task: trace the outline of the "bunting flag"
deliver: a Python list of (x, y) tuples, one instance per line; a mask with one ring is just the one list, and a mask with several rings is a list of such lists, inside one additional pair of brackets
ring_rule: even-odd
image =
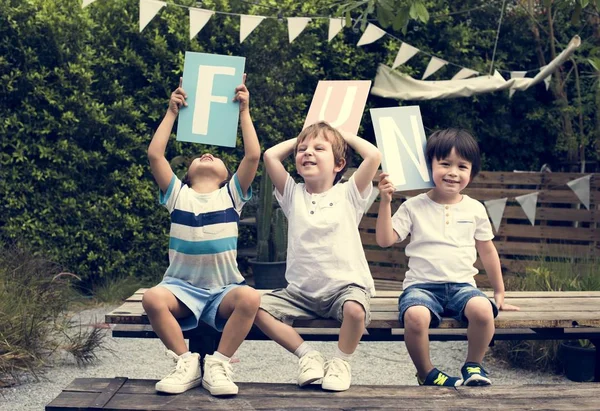
[(142, 32), (143, 30), (163, 7), (166, 7), (167, 3), (162, 1), (154, 0), (140, 0), (139, 7), (139, 31)]
[(567, 184), (573, 191), (584, 206), (589, 210), (590, 206), (590, 186), (591, 174), (583, 177), (573, 180), (567, 183)]
[[(526, 76), (527, 72), (528, 71), (513, 71), (511, 72), (510, 73), (510, 78), (512, 79), (519, 78), (523, 78)], [(512, 97), (516, 91), (516, 89), (512, 87), (509, 90), (509, 98), (513, 98)]]
[(480, 73), (476, 71), (471, 69), (466, 68), (462, 68), (458, 73), (453, 76), (451, 80), (457, 80), (466, 79), (475, 75), (479, 74)]
[(388, 34), (384, 30), (370, 23), (369, 23), (366, 29), (359, 40), (356, 46), (361, 46), (365, 45), (370, 44), (376, 41), (386, 34)]
[(311, 20), (311, 18), (303, 17), (294, 17), (287, 19), (288, 23), (288, 27), (289, 43), (292, 43), (295, 38), (303, 31), (306, 26)]
[(86, 7), (95, 1), (96, 0), (83, 0), (82, 5), (82, 9)]
[(393, 69), (405, 63), (416, 54), (420, 51), (418, 49), (412, 46), (407, 43), (402, 43), (394, 62), (392, 68)]
[[(544, 82), (546, 87), (546, 90), (548, 90), (551, 82), (552, 76), (552, 74), (551, 74), (544, 78)], [(540, 68), (540, 72), (541, 72), (548, 66), (544, 66)]]
[(328, 40), (330, 43), (332, 39), (343, 29), (344, 23), (344, 19), (340, 18), (331, 18), (330, 17), (329, 22)]
[(240, 15), (240, 43), (242, 43), (247, 37), (265, 18), (264, 16)]
[(516, 197), (515, 196), (515, 200), (520, 204), (522, 208), (532, 225), (535, 225), (536, 208), (537, 206), (538, 192), (532, 193)]
[(440, 59), (436, 57), (432, 57), (428, 65), (424, 74), (423, 75), (422, 80), (424, 80), (436, 72), (440, 69), (447, 64), (447, 61)]
[(495, 229), (496, 233), (498, 233), (500, 229), (500, 226), (506, 204), (508, 198), (503, 198), (501, 199), (497, 199), (484, 201), (484, 204), (488, 212), (490, 218)]
[(189, 11), (190, 24), (189, 28), (190, 32), (190, 40), (194, 38), (202, 29), (213, 15), (214, 12), (207, 10), (194, 8), (190, 8)]

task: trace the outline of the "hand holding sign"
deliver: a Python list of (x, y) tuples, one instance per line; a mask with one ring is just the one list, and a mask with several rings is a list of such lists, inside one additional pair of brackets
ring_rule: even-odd
[(233, 100), (239, 102), (239, 112), (241, 113), (244, 111), (249, 109), (249, 92), (245, 85), (246, 77), (246, 73), (243, 74), (242, 84), (238, 86), (235, 90), (236, 94)]
[(182, 87), (182, 79), (180, 76), (180, 80), (178, 88), (171, 94), (168, 109), (176, 116), (177, 116), (182, 105), (183, 106), (187, 106), (187, 102), (185, 100), (187, 97)]

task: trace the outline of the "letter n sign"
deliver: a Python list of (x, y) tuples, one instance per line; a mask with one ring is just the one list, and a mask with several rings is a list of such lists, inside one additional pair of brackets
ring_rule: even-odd
[(186, 93), (188, 106), (180, 110), (177, 132), (177, 140), (182, 141), (230, 147), (235, 147), (239, 115), (239, 103), (233, 101), (235, 94), (235, 88), (242, 83), (245, 61), (245, 57), (239, 57), (191, 52), (186, 52), (184, 65), (183, 82), (182, 86)]
[(397, 191), (402, 191), (427, 188), (433, 187), (430, 167), (425, 158), (425, 151), (426, 139), (419, 107), (414, 105), (404, 107), (370, 109), (377, 145), (382, 154), (382, 168), (384, 172), (389, 173), (390, 179), (394, 184)]
[(326, 121), (333, 127), (353, 134), (357, 134), (360, 124), (371, 84), (371, 80), (358, 80), (354, 81), (319, 81), (303, 128), (305, 128), (320, 121)]

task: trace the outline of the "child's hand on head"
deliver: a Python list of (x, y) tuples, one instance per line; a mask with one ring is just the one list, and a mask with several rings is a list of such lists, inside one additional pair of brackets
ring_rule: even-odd
[(392, 202), (392, 196), (395, 190), (394, 185), (389, 178), (389, 173), (380, 173), (380, 180), (378, 184), (378, 188), (380, 192), (381, 197), (381, 201), (388, 202)]
[(187, 102), (185, 100), (187, 96), (182, 87), (182, 78), (180, 78), (179, 86), (171, 95), (169, 102), (169, 106), (168, 110), (172, 112), (173, 114), (178, 115), (181, 106), (187, 106)]
[(249, 91), (245, 85), (246, 77), (246, 73), (243, 73), (243, 79), (242, 84), (235, 88), (236, 93), (233, 101), (239, 101), (239, 111), (242, 112), (249, 109)]

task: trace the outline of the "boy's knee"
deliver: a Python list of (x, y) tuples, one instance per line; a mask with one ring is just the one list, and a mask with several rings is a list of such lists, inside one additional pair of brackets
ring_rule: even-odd
[(465, 308), (465, 316), (470, 323), (486, 324), (494, 321), (494, 316), (492, 306), (490, 302), (487, 298), (483, 297), (474, 297), (470, 299)]
[(420, 331), (428, 329), (431, 321), (431, 314), (428, 308), (424, 306), (411, 306), (405, 311), (403, 320), (405, 329), (411, 331)]
[(351, 321), (357, 323), (364, 323), (366, 315), (365, 311), (362, 305), (354, 301), (346, 301), (343, 306), (343, 319)]
[(159, 290), (155, 288), (148, 289), (143, 295), (142, 302), (142, 306), (146, 313), (154, 313), (159, 311), (162, 309), (168, 309), (167, 305), (161, 297), (161, 294)]
[(245, 287), (239, 290), (236, 303), (236, 308), (244, 312), (252, 315), (256, 314), (259, 308), (260, 304), (260, 294), (254, 289), (249, 287)]

